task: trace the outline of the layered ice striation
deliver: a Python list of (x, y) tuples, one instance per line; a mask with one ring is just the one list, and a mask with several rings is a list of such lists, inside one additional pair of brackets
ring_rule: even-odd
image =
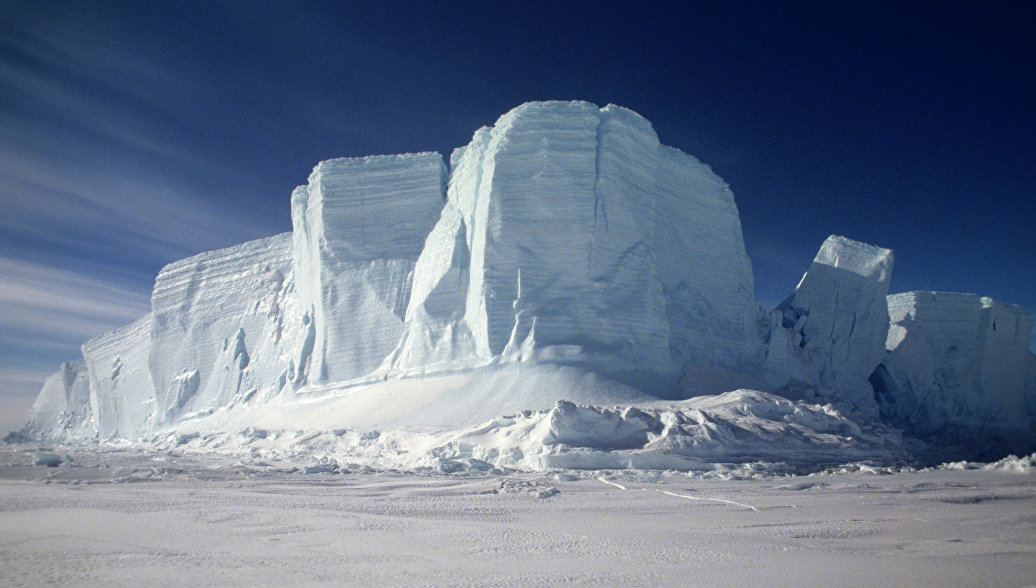
[[(794, 413), (831, 405), (847, 418), (882, 419), (920, 437), (1003, 428), (1006, 440), (1031, 438), (1036, 417), (1036, 361), (1028, 349), (1032, 317), (1015, 307), (970, 295), (911, 293), (887, 297), (893, 262), (892, 251), (835, 235), (827, 239), (793, 294), (774, 310), (758, 305), (733, 193), (709, 167), (677, 149), (661, 145), (650, 123), (629, 109), (578, 102), (538, 102), (521, 105), (475, 133), (469, 145), (454, 150), (448, 169), (437, 152), (322, 161), (291, 197), (292, 232), (190, 257), (164, 267), (156, 279), (151, 312), (137, 322), (84, 343), (82, 362), (65, 364), (43, 387), (27, 428), (36, 437), (153, 439), (156, 433), (282, 423), (331, 428), (393, 425), (456, 430), (514, 410), (552, 410), (577, 430), (586, 419), (560, 399), (640, 405), (751, 388), (793, 399), (784, 408)], [(824, 439), (820, 420), (799, 422)], [(645, 422), (687, 419), (662, 412)], [(692, 461), (695, 448), (667, 448)], [(644, 419), (632, 412), (619, 415), (634, 425)], [(636, 442), (661, 448), (650, 435)], [(760, 396), (752, 402), (769, 406), (771, 398)]]
[(148, 363), (151, 356), (152, 314), (148, 314), (133, 323), (102, 335), (83, 344), (82, 349), (83, 358), (88, 372), (90, 406), (94, 429), (101, 438), (117, 437), (134, 439), (149, 431), (152, 426), (155, 409), (155, 392)]
[(885, 356), (885, 343), (889, 320), (886, 300), (894, 257), (890, 250), (834, 235), (824, 242), (810, 267), (791, 296), (778, 306), (769, 337), (766, 373), (787, 395), (812, 400), (818, 397), (839, 400), (864, 413), (874, 413), (876, 406), (868, 378)]
[(943, 443), (962, 438), (964, 430), (972, 432), (970, 443), (978, 443), (973, 433), (980, 433), (984, 441), (1006, 439), (1032, 443), (1036, 435), (1036, 386), (1033, 381), (1033, 355), (1029, 350), (1033, 321), (1032, 316), (1018, 307), (971, 294), (924, 292), (908, 292), (889, 296), (888, 303), (891, 322), (887, 340), (888, 355), (870, 378), (883, 415), (887, 421)]
[(171, 422), (190, 414), (208, 411), (246, 401), (262, 387), (272, 384), (282, 388), (288, 376), (286, 365), (299, 331), (287, 280), (291, 272), (292, 244), (291, 233), (284, 234), (194, 256), (168, 265), (159, 272), (153, 292), (149, 348), (147, 362), (155, 398), (153, 417), (156, 424)]
[(305, 329), (291, 379), (295, 385), (348, 381), (366, 376), (375, 370), (400, 341), (415, 265), (426, 237), (442, 211), (447, 172), (441, 156), (434, 152), (421, 154), (329, 160), (316, 165), (307, 185), (296, 189), (292, 196), (292, 213), (296, 294)]
[(501, 117), (493, 127), (479, 130), (469, 145), (454, 152), (446, 205), (418, 261), (403, 339), (390, 367), (409, 373), (454, 369), (500, 361), (539, 361), (580, 366), (660, 394), (674, 394), (684, 362), (737, 364), (746, 352), (748, 331), (755, 317), (752, 278), (734, 198), (724, 182), (696, 159), (660, 144), (649, 122), (630, 110), (613, 106), (601, 109), (585, 102), (525, 104)]

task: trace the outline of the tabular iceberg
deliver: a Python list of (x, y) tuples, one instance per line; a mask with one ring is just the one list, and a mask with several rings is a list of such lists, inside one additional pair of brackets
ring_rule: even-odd
[(185, 414), (246, 402), (260, 387), (283, 386), (286, 375), (284, 363), (295, 332), (285, 281), (291, 262), (291, 235), (288, 233), (202, 254), (165, 266), (157, 277), (152, 298), (152, 309), (147, 346), (147, 367), (154, 391), (153, 421), (155, 425), (174, 422)]
[[(408, 425), (461, 429), (512, 410), (547, 410), (561, 399), (626, 404), (682, 399), (747, 387), (781, 395), (798, 402), (832, 403), (856, 419), (882, 419), (915, 435), (1008, 427), (1012, 443), (1033, 443), (1036, 414), (1036, 361), (1027, 348), (1033, 320), (1024, 310), (973, 296), (912, 293), (887, 297), (893, 262), (892, 251), (834, 235), (826, 240), (794, 293), (774, 310), (758, 304), (734, 196), (723, 181), (697, 159), (660, 143), (649, 122), (629, 109), (578, 102), (535, 102), (513, 109), (452, 154), (448, 168), (436, 152), (323, 161), (291, 196), (292, 232), (171, 263), (157, 277), (150, 313), (135, 323), (83, 344), (83, 361), (66, 364), (44, 385), (26, 428), (30, 435), (71, 439), (146, 438), (199, 425), (234, 427), (298, 417), (310, 406), (339, 407), (318, 419), (323, 426)], [(731, 402), (773, 404), (769, 394), (722, 395)]]

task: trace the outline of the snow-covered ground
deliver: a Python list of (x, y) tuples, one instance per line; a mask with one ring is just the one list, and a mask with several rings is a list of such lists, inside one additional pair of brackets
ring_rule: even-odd
[(777, 476), (745, 467), (701, 473), (563, 470), (452, 475), (341, 467), (334, 473), (288, 462), (247, 464), (225, 453), (10, 445), (0, 450), (0, 584), (123, 585), (533, 585), (567, 583), (579, 585), (797, 585), (1026, 586), (1036, 579), (1036, 473), (1032, 456), (985, 466), (961, 463), (920, 471), (849, 466), (804, 476)]

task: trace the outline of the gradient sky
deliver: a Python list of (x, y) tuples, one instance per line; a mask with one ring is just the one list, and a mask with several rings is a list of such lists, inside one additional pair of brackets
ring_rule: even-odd
[(841, 234), (896, 250), (892, 292), (920, 289), (977, 292), (1036, 311), (1036, 41), (1036, 3), (856, 3), (700, 3), (520, 2), (507, 9), (492, 3), (414, 2), (52, 2), (8, 0), (0, 4), (0, 411), (0, 430), (20, 427), (44, 378), (86, 340), (147, 313), (154, 276), (164, 264), (195, 253), (290, 230), (289, 195), (320, 159), (433, 150), (445, 153), (468, 142), (473, 132), (523, 101), (577, 99), (628, 106), (652, 121), (661, 140), (706, 162), (731, 185), (737, 199), (760, 300), (772, 306), (791, 292), (826, 235)]

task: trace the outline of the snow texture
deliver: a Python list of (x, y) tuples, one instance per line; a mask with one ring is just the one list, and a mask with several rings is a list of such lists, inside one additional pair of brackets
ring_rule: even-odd
[(546, 410), (526, 410), (506, 416), (497, 416), (471, 426), (429, 433), (398, 428), (386, 430), (337, 429), (320, 432), (250, 427), (230, 433), (225, 426), (155, 437), (151, 446), (181, 451), (220, 452), (247, 460), (281, 461), (304, 455), (322, 463), (353, 464), (380, 469), (427, 470), (448, 473), (462, 471), (477, 472), (495, 469), (538, 471), (557, 469), (649, 469), (709, 472), (726, 463), (752, 463), (769, 471), (797, 471), (855, 461), (889, 463), (906, 459), (897, 433), (877, 423), (861, 423), (842, 414), (830, 405), (813, 405), (757, 391), (739, 390), (715, 396), (704, 396), (673, 403), (648, 403), (638, 406), (601, 407), (560, 400)]
[[(612, 471), (501, 472), (411, 475), (319, 460), (302, 453), (294, 461), (274, 462), (176, 450), (111, 451), (106, 447), (59, 447), (41, 455), (36, 447), (0, 447), (0, 584), (81, 586), (318, 585), (377, 586), (537, 586), (541, 585), (646, 586), (1028, 586), (1036, 572), (1036, 498), (1031, 471), (977, 464), (915, 471), (858, 464), (804, 476), (774, 476), (745, 467), (704, 472)], [(62, 462), (52, 467), (32, 463), (47, 454)]]
[[(912, 293), (888, 297), (892, 251), (839, 236), (828, 237), (794, 293), (774, 310), (758, 305), (733, 193), (709, 166), (660, 142), (649, 122), (629, 109), (580, 102), (533, 102), (508, 112), (451, 155), (449, 170), (437, 152), (323, 161), (291, 196), (292, 232), (194, 256), (163, 267), (155, 282), (151, 314), (82, 345), (83, 362), (64, 364), (41, 391), (25, 433), (36, 438), (153, 440), (223, 434), (259, 426), (269, 430), (423, 432), (440, 451), (501, 464), (619, 463), (686, 468), (696, 459), (771, 459), (785, 445), (819, 463), (839, 453), (893, 459), (900, 441), (878, 418), (916, 436), (967, 438), (970, 432), (999, 430), (991, 444), (1028, 452), (1036, 425), (1036, 360), (1027, 348), (1033, 319), (1019, 308), (970, 295)], [(650, 403), (699, 397), (696, 403), (732, 402), (723, 392), (736, 389), (747, 413), (716, 426), (698, 404), (660, 408)], [(864, 433), (846, 433), (848, 423), (884, 434), (889, 447)], [(610, 403), (639, 409), (602, 409)]]

